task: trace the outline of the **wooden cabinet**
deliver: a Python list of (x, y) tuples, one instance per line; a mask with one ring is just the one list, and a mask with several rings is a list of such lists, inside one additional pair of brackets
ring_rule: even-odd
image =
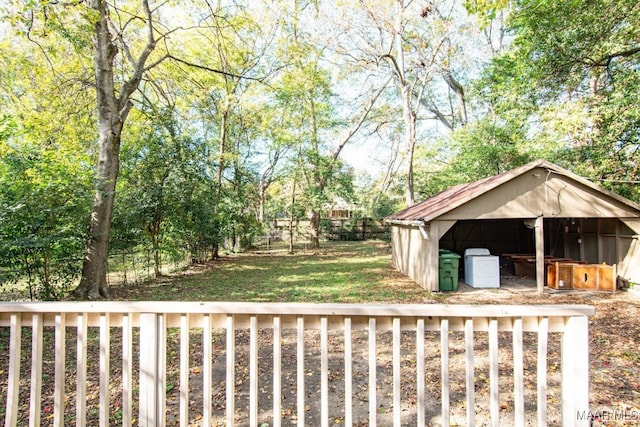
[(598, 264), (586, 264), (572, 263), (557, 262), (547, 265), (547, 284), (549, 288), (561, 290), (597, 290), (614, 292), (616, 289), (617, 276), (616, 265)]

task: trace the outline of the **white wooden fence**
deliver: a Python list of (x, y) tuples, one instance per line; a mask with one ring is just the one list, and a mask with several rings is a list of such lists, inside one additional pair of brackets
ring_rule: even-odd
[[(336, 425), (449, 425), (456, 410), (467, 425), (524, 425), (535, 412), (538, 426), (553, 424), (552, 418), (564, 426), (589, 424), (588, 317), (594, 313), (593, 307), (574, 305), (513, 306), (377, 305), (182, 302), (83, 302), (75, 303), (0, 303), (0, 349), (5, 348), (0, 360), (0, 402), (5, 410), (5, 426), (131, 425), (152, 426), (177, 425), (321, 426)], [(453, 359), (464, 361), (461, 375), (454, 374)], [(534, 354), (534, 367), (528, 368), (525, 353)], [(555, 338), (562, 350), (558, 354), (549, 348)], [(452, 342), (458, 338), (461, 344), (457, 350)], [(535, 390), (527, 389), (532, 376)], [(477, 413), (486, 407), (482, 420)], [(560, 377), (555, 386), (552, 377)]]

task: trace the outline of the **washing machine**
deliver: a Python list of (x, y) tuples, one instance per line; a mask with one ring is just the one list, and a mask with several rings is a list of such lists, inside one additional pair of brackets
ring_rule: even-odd
[(485, 248), (468, 248), (464, 254), (464, 265), (465, 283), (470, 286), (476, 288), (499, 288), (500, 284), (499, 256), (491, 255), (489, 250)]

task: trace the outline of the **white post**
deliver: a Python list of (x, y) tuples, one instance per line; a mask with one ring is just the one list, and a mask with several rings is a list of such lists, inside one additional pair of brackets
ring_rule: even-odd
[(9, 427), (17, 425), (19, 402), (20, 365), (21, 359), (22, 317), (21, 313), (12, 313), (10, 316), (10, 336), (8, 385), (6, 395), (5, 427)]
[(64, 427), (65, 392), (64, 387), (66, 379), (66, 365), (65, 361), (66, 353), (66, 313), (59, 313), (55, 315), (55, 357), (54, 380), (55, 384), (54, 389), (54, 421), (53, 425), (57, 427)]
[(109, 403), (110, 397), (109, 388), (110, 378), (109, 380), (110, 370), (110, 313), (101, 313), (99, 323), (99, 340), (100, 344), (99, 363), (99, 370), (100, 374), (99, 383), (99, 425), (105, 427), (109, 425)]
[(31, 377), (30, 407), (29, 426), (39, 426), (41, 422), (40, 414), (41, 398), (42, 372), (43, 333), (43, 318), (42, 314), (34, 313), (32, 316), (32, 354)]
[[(226, 419), (227, 425), (233, 425), (235, 416), (235, 321), (234, 316), (230, 314), (226, 319)], [(184, 425), (188, 425), (188, 410), (185, 419)], [(188, 351), (185, 356), (188, 360)]]
[(158, 375), (158, 368), (157, 339), (158, 335), (157, 316), (155, 313), (140, 313), (140, 354), (139, 397), (139, 425), (150, 426), (154, 426), (158, 425), (157, 414), (157, 392), (156, 387)]
[(589, 413), (589, 351), (588, 320), (586, 316), (568, 317), (562, 340), (562, 364), (561, 368), (562, 376), (562, 426), (588, 426), (590, 421), (588, 417)]
[(543, 228), (544, 217), (541, 215), (536, 218), (535, 223), (535, 235), (536, 257), (536, 278), (537, 290), (538, 294), (542, 294), (544, 291), (545, 274), (544, 255), (544, 226)]

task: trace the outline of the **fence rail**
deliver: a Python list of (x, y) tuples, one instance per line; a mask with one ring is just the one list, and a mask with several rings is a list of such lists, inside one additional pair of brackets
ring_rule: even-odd
[[(74, 303), (0, 303), (0, 345), (9, 348), (0, 365), (5, 426), (40, 425), (44, 417), (52, 418), (54, 425), (131, 425), (135, 420), (140, 426), (237, 425), (329, 425), (332, 419), (349, 426), (357, 423), (422, 426), (436, 422), (449, 426), (454, 405), (466, 408), (464, 424), (472, 426), (480, 423), (524, 425), (534, 411), (539, 426), (548, 425), (551, 366), (561, 374), (559, 398), (562, 425), (589, 425), (588, 316), (594, 315), (593, 307), (578, 305), (507, 306), (381, 305), (181, 302), (82, 302)], [(525, 353), (530, 353), (523, 337), (535, 336), (535, 391), (525, 388)], [(488, 384), (487, 416), (478, 419), (476, 393), (482, 384)], [(552, 359), (549, 345), (556, 335), (561, 345), (559, 360)], [(505, 393), (504, 366), (511, 366), (512, 390)], [(464, 372), (459, 376), (451, 366), (454, 357), (464, 361)], [(507, 412), (501, 405), (507, 394), (512, 401), (513, 409)], [(53, 370), (51, 385), (44, 379), (43, 368)], [(487, 370), (489, 376), (481, 381), (476, 375)], [(461, 350), (452, 343), (460, 333)], [(432, 379), (439, 377), (436, 392)]]

